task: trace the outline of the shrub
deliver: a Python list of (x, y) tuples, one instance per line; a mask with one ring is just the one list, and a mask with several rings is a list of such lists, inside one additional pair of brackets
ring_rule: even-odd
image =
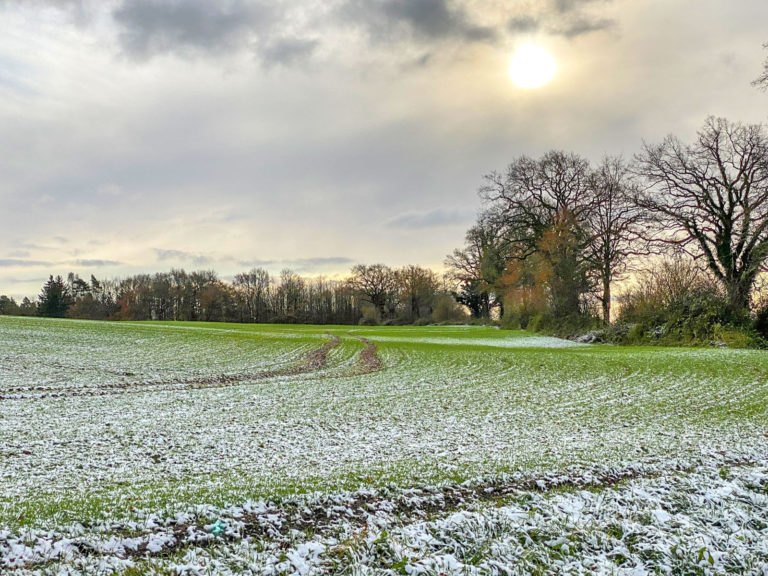
[(705, 273), (699, 270), (692, 261), (674, 257), (664, 261), (652, 269), (638, 276), (638, 284), (622, 296), (622, 307), (618, 320), (619, 324), (634, 325), (623, 337), (619, 334), (615, 335), (615, 342), (631, 344), (696, 345), (720, 343), (735, 347), (744, 347), (754, 344), (756, 335), (750, 335), (750, 322), (746, 316), (735, 316), (728, 311), (727, 302), (719, 286)]
[(377, 326), (378, 322), (373, 318), (368, 316), (363, 316), (359, 321), (359, 325), (362, 326)]

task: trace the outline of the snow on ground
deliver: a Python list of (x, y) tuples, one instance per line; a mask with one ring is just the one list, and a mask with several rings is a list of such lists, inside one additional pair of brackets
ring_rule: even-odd
[(432, 344), (444, 346), (474, 346), (508, 348), (571, 348), (584, 346), (584, 344), (560, 338), (540, 336), (532, 336), (524, 338), (517, 337), (492, 339), (437, 337), (430, 338), (424, 337), (412, 339), (405, 336), (401, 337), (377, 336), (368, 337), (375, 342), (417, 342), (423, 344)]
[(609, 474), (592, 473), (585, 476), (551, 475), (537, 480), (506, 477), (490, 484), (447, 485), (413, 489), (369, 490), (292, 498), (281, 502), (259, 501), (222, 509), (197, 505), (168, 517), (144, 513), (133, 523), (101, 522), (86, 528), (78, 524), (63, 531), (0, 532), (0, 567), (17, 575), (112, 574), (137, 565), (146, 573), (205, 574), (430, 574), (611, 574), (632, 576), (650, 574), (768, 574), (768, 465), (763, 461), (730, 461), (714, 457), (689, 470), (638, 469)]
[[(537, 565), (552, 573), (680, 573), (679, 566), (698, 565), (701, 573), (761, 573), (767, 559), (758, 537), (765, 534), (766, 457), (768, 453), (768, 356), (760, 351), (643, 349), (591, 346), (546, 348), (534, 338), (481, 328), (325, 328), (230, 326), (217, 328), (0, 319), (0, 565), (20, 574), (112, 573), (134, 563), (171, 568), (176, 574), (376, 572), (391, 566), (395, 573), (532, 573)], [(361, 337), (377, 343), (381, 370), (360, 370)], [(290, 366), (303, 366), (318, 347), (326, 347), (326, 360), (291, 373)], [(552, 489), (553, 477), (575, 487)], [(600, 489), (580, 486), (595, 481)]]

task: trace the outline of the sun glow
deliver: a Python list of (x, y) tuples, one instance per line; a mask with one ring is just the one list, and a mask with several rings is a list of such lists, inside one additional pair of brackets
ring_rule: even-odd
[(539, 87), (547, 83), (555, 75), (556, 69), (556, 62), (552, 55), (542, 47), (531, 44), (524, 44), (518, 48), (512, 60), (510, 67), (510, 75), (514, 83), (521, 88), (534, 88)]

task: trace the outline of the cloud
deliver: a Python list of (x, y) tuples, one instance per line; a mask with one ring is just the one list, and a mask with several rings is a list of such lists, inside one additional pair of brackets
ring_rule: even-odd
[(135, 60), (144, 61), (160, 55), (171, 55), (189, 58), (205, 56), (217, 56), (250, 49), (256, 53), (265, 66), (291, 65), (310, 59), (319, 44), (318, 39), (285, 32), (292, 19), (288, 16), (289, 5), (265, 1), (227, 0), (124, 0), (111, 14), (118, 28), (118, 42), (124, 53)]
[(155, 249), (158, 261), (190, 261), (196, 265), (203, 265), (211, 263), (211, 258), (202, 254), (170, 249)]
[(549, 26), (547, 30), (550, 34), (562, 36), (568, 39), (572, 39), (592, 33), (606, 31), (616, 26), (616, 21), (599, 15), (586, 15), (582, 9), (590, 5), (601, 4), (606, 5), (612, 3), (612, 0), (553, 0), (554, 12), (560, 16), (555, 24)]
[(118, 266), (123, 264), (122, 262), (110, 260), (94, 259), (79, 259), (74, 262), (75, 266), (90, 267), (99, 267)]
[(355, 261), (346, 257), (316, 257), (314, 258), (305, 258), (289, 261), (289, 263), (294, 263), (306, 267), (317, 267), (333, 265), (350, 264)]
[(113, 11), (113, 18), (119, 28), (119, 42), (125, 53), (137, 59), (145, 60), (154, 56), (166, 54), (191, 55), (224, 53), (241, 48), (272, 23), (274, 14), (267, 4), (247, 2), (242, 0), (142, 0), (126, 0)]
[(570, 39), (596, 32), (606, 31), (616, 26), (615, 20), (602, 18), (592, 20), (585, 17), (579, 17), (574, 20), (562, 26), (553, 28), (549, 32)]
[(462, 6), (451, 7), (447, 0), (349, 0), (342, 11), (349, 20), (363, 25), (373, 37), (379, 40), (390, 40), (406, 35), (419, 40), (433, 41), (438, 40), (460, 40), (474, 42), (489, 42), (497, 39), (496, 29), (475, 24)]
[(19, 259), (12, 258), (10, 259), (0, 259), (0, 267), (31, 267), (50, 266), (51, 262), (31, 260)]
[(413, 212), (400, 215), (387, 221), (385, 225), (390, 228), (403, 229), (416, 229), (431, 228), (456, 225), (465, 224), (471, 221), (474, 215), (473, 213), (453, 210), (435, 209), (435, 210), (424, 212)]
[(63, 14), (73, 23), (78, 26), (82, 27), (91, 23), (95, 12), (95, 6), (99, 4), (98, 0), (26, 0), (23, 2), (14, 2), (0, 3), (0, 11), (7, 8), (14, 8), (21, 7), (25, 9), (34, 10), (44, 9), (49, 10), (55, 10)]
[(319, 44), (318, 39), (294, 38), (280, 38), (269, 43), (262, 48), (260, 52), (262, 58), (265, 64), (270, 65), (280, 65), (287, 66), (299, 63), (307, 60), (312, 56)]
[[(608, 18), (588, 16), (576, 11), (577, 5), (585, 3), (567, 2), (556, 2), (556, 7), (554, 11), (537, 17), (530, 15), (519, 15), (510, 19), (507, 25), (507, 30), (514, 35), (519, 34), (528, 34), (543, 31), (552, 35), (572, 39), (592, 33), (606, 31), (616, 26), (616, 21)], [(548, 23), (544, 24), (545, 19)]]
[(541, 25), (538, 19), (529, 15), (520, 15), (512, 18), (508, 24), (508, 30), (514, 34), (521, 33), (530, 33), (538, 31), (540, 29)]
[(348, 266), (355, 263), (355, 260), (347, 257), (334, 256), (332, 257), (317, 257), (282, 260), (250, 260), (238, 261), (238, 265), (253, 268), (257, 267), (277, 269), (278, 268), (288, 268), (300, 272), (310, 272), (325, 268), (341, 266)]
[(612, 0), (553, 0), (553, 6), (556, 12), (565, 14), (580, 10), (584, 6), (589, 4), (602, 3), (606, 4), (612, 2)]
[(14, 285), (19, 284), (31, 284), (29, 283), (39, 284), (44, 282), (48, 280), (48, 277), (22, 278), (7, 277), (3, 278), (3, 284), (10, 284)]

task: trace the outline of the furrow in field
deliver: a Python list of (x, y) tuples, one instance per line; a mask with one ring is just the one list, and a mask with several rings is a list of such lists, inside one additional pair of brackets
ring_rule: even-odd
[(350, 372), (349, 376), (358, 376), (380, 371), (382, 368), (382, 362), (378, 354), (378, 349), (376, 344), (365, 338), (361, 337), (355, 337), (364, 344), (364, 349), (359, 353), (356, 367)]
[(330, 334), (328, 341), (321, 346), (308, 352), (301, 363), (283, 367), (254, 373), (234, 374), (224, 374), (206, 377), (197, 377), (167, 381), (103, 384), (93, 388), (51, 387), (20, 387), (3, 389), (0, 400), (23, 400), (35, 398), (51, 398), (105, 396), (132, 393), (156, 392), (167, 390), (215, 388), (274, 378), (302, 375), (320, 371), (327, 366), (329, 352), (340, 344), (340, 338)]

